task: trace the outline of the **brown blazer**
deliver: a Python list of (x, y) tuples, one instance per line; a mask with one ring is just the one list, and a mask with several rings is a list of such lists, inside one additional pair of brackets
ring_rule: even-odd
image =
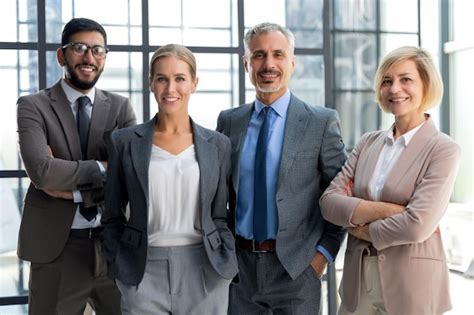
[[(37, 263), (51, 262), (61, 253), (67, 241), (77, 206), (72, 200), (65, 200), (51, 197), (40, 189), (69, 190), (80, 190), (85, 205), (90, 206), (102, 202), (104, 194), (104, 180), (96, 161), (108, 161), (106, 142), (112, 130), (136, 124), (136, 118), (129, 100), (122, 96), (97, 89), (93, 106), (89, 135), (87, 156), (89, 160), (82, 161), (79, 136), (75, 119), (68, 101), (59, 82), (52, 87), (31, 95), (20, 97), (17, 103), (17, 117), (20, 153), (31, 182), (25, 198), (18, 243), (18, 257)], [(52, 149), (53, 158), (49, 155), (48, 146)]]
[[(414, 136), (394, 166), (388, 177), (381, 194), (381, 201), (406, 205), (405, 212), (370, 223), (370, 233), (374, 247), (378, 250), (378, 261), (384, 302), (388, 314), (403, 315), (441, 314), (451, 309), (448, 284), (448, 272), (445, 254), (438, 225), (446, 210), (453, 187), (458, 168), (460, 156), (460, 148), (452, 139), (437, 130), (432, 120), (428, 119)], [(348, 227), (353, 211), (361, 199), (369, 200), (369, 182), (371, 178), (386, 137), (384, 131), (376, 131), (364, 135), (357, 145), (343, 168), (322, 196), (320, 201), (322, 214), (325, 219), (335, 224)], [(362, 252), (370, 244), (349, 234), (344, 263), (343, 277), (339, 293), (343, 304), (348, 311), (355, 311), (358, 304), (360, 285)], [(352, 196), (347, 190), (348, 182), (353, 181)]]

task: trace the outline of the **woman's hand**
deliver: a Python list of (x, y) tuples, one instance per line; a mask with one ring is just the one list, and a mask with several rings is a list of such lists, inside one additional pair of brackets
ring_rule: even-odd
[(370, 236), (369, 227), (370, 224), (369, 224), (364, 225), (355, 227), (351, 227), (347, 228), (348, 232), (355, 237), (359, 239), (361, 239), (370, 242), (372, 241)]

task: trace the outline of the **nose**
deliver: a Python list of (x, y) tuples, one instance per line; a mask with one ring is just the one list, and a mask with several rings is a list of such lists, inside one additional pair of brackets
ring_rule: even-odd
[(399, 81), (398, 80), (394, 80), (391, 85), (390, 87), (390, 91), (391, 93), (395, 93), (399, 91), (400, 91), (401, 87), (401, 85)]
[(94, 58), (92, 51), (92, 50), (90, 47), (89, 50), (88, 48), (82, 57), (88, 61), (93, 60), (93, 56)]
[(274, 58), (270, 55), (268, 55), (265, 59), (264, 63), (265, 69), (273, 69), (275, 67), (274, 64)]
[(166, 90), (168, 93), (174, 91), (176, 86), (176, 82), (175, 84), (174, 80), (169, 80), (166, 86)]

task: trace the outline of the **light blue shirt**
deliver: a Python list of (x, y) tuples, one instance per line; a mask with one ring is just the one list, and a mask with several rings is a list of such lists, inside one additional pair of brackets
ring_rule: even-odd
[[(254, 110), (251, 115), (247, 132), (243, 145), (240, 160), (239, 189), (237, 198), (236, 219), (236, 234), (241, 236), (246, 239), (254, 240), (253, 230), (254, 196), (254, 172), (256, 148), (259, 132), (263, 122), (263, 117), (259, 115), (265, 105), (256, 98)], [(267, 199), (268, 215), (267, 228), (268, 234), (267, 239), (276, 239), (278, 228), (278, 213), (276, 203), (276, 196), (281, 155), (285, 131), (288, 108), (291, 97), (291, 94), (288, 89), (286, 93), (270, 105), (273, 110), (268, 111), (273, 115), (270, 130), (270, 136), (266, 158)], [(325, 256), (327, 262), (333, 262), (334, 259), (327, 249), (319, 245), (315, 244), (315, 249)]]
[[(236, 233), (241, 236), (247, 239), (254, 239), (253, 233), (254, 193), (254, 172), (256, 148), (259, 132), (263, 122), (263, 116), (258, 115), (265, 105), (257, 99), (250, 120), (243, 146), (240, 160), (239, 191), (237, 198), (236, 223)], [(278, 228), (278, 214), (276, 204), (276, 194), (281, 153), (282, 149), (285, 130), (287, 113), (291, 94), (288, 90), (284, 95), (271, 104), (272, 109), (267, 113), (271, 116), (270, 135), (266, 157), (267, 202), (268, 217), (267, 226), (268, 235), (266, 239), (276, 239)]]

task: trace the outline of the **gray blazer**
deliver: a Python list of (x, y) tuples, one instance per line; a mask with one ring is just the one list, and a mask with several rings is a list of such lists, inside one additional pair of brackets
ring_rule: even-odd
[[(143, 278), (146, 262), (148, 243), (147, 227), (148, 223), (148, 169), (150, 160), (155, 120), (156, 118), (130, 128), (119, 130), (113, 133), (109, 149), (110, 158), (108, 166), (108, 174), (106, 192), (106, 210), (102, 217), (102, 223), (105, 229), (105, 244), (109, 275), (128, 285), (138, 285)], [(203, 243), (210, 262), (218, 274), (227, 279), (232, 279), (237, 273), (237, 261), (233, 236), (227, 225), (227, 217), (228, 183), (230, 163), (230, 146), (229, 139), (218, 133), (204, 128), (198, 125), (191, 120), (193, 139), (200, 171), (200, 205)], [(130, 208), (130, 214), (128, 220), (125, 213), (127, 204)]]
[[(319, 198), (346, 160), (345, 148), (342, 140), (337, 112), (323, 107), (312, 107), (292, 95), (289, 105), (278, 177), (278, 186), (275, 198), (278, 211), (279, 227), (276, 242), (276, 252), (281, 263), (292, 278), (296, 279), (309, 265), (316, 252), (315, 248), (318, 244), (323, 246), (335, 258), (345, 233), (344, 229), (327, 222), (322, 218), (319, 206)], [(232, 144), (232, 151), (231, 160), (232, 164), (230, 194), (230, 206), (232, 213), (232, 219), (235, 220), (235, 207), (238, 194), (241, 152), (254, 104), (252, 103), (221, 112), (218, 119), (217, 130), (228, 136)]]
[[(85, 205), (90, 206), (103, 202), (104, 190), (104, 180), (96, 161), (107, 161), (107, 141), (112, 130), (136, 124), (136, 118), (129, 100), (122, 96), (97, 89), (93, 106), (88, 144), (88, 160), (82, 160), (79, 136), (75, 119), (65, 94), (59, 82), (52, 87), (31, 95), (20, 97), (17, 103), (17, 113), (20, 153), (31, 182), (26, 195), (19, 234), (18, 257), (37, 263), (47, 263), (57, 258), (66, 244), (77, 207), (73, 201), (50, 197), (40, 189), (67, 190), (80, 190)], [(48, 145), (51, 150), (54, 157), (49, 154)]]

